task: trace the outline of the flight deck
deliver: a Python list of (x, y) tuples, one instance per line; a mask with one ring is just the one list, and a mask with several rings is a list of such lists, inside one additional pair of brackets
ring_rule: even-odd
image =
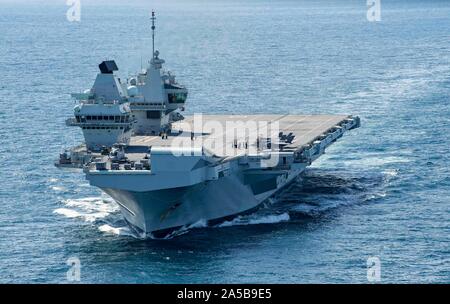
[[(104, 169), (129, 170), (142, 168), (138, 163), (143, 163), (142, 169), (150, 169), (148, 158), (152, 147), (193, 148), (206, 149), (215, 156), (224, 160), (247, 155), (259, 155), (270, 152), (300, 152), (314, 148), (319, 152), (342, 135), (347, 130), (359, 127), (359, 118), (346, 115), (207, 115), (186, 117), (183, 121), (173, 123), (170, 132), (153, 135), (131, 136), (129, 145), (123, 147), (123, 161), (113, 167), (109, 151), (103, 156), (101, 151), (88, 151), (85, 145), (81, 145), (72, 149), (69, 154), (64, 152), (56, 165), (60, 167), (70, 167), (81, 168), (87, 164), (105, 163)], [(306, 160), (312, 162), (314, 153), (310, 153)], [(131, 166), (126, 165), (131, 162)]]
[[(200, 124), (202, 125), (201, 131), (208, 129), (207, 125), (211, 122), (215, 122), (211, 125), (212, 132), (197, 132), (193, 116), (187, 117), (184, 121), (173, 123), (171, 133), (167, 134), (167, 138), (160, 136), (135, 136), (131, 137), (129, 152), (132, 152), (136, 147), (143, 146), (147, 147), (156, 146), (163, 147), (177, 145), (172, 142), (180, 136), (189, 137), (193, 134), (193, 146), (200, 146), (204, 143), (216, 143), (207, 147), (218, 156), (225, 157), (235, 156), (238, 154), (243, 154), (254, 144), (267, 123), (267, 137), (274, 137), (276, 131), (276, 136), (281, 133), (288, 135), (291, 133), (292, 140), (283, 144), (283, 150), (296, 150), (303, 146), (311, 143), (334, 128), (339, 128), (341, 124), (353, 119), (350, 115), (263, 115), (202, 115)], [(253, 138), (254, 142), (245, 141), (246, 138)], [(214, 129), (217, 123), (219, 127)], [(246, 130), (238, 130), (243, 127)], [(237, 145), (233, 144), (237, 141)]]

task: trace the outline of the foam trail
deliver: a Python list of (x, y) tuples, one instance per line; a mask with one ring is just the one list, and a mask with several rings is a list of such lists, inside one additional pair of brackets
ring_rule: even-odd
[(53, 212), (57, 214), (63, 215), (69, 218), (80, 218), (87, 222), (94, 222), (98, 219), (104, 218), (110, 214), (105, 212), (87, 213), (82, 213), (78, 211), (72, 209), (64, 208), (59, 208), (53, 211)]
[(399, 170), (397, 169), (388, 169), (381, 172), (385, 175), (384, 178), (386, 183), (389, 183), (392, 179), (396, 178), (399, 172)]
[(63, 187), (61, 186), (52, 186), (51, 189), (55, 191), (59, 191), (59, 192), (67, 190)]
[(80, 218), (87, 222), (95, 222), (96, 220), (103, 219), (119, 211), (119, 207), (111, 200), (109, 198), (99, 197), (86, 197), (88, 198), (74, 199), (70, 199), (63, 201), (65, 207), (56, 209), (52, 212), (71, 218)]
[(113, 234), (119, 236), (125, 236), (138, 237), (131, 230), (128, 226), (118, 227), (114, 227), (107, 224), (105, 224), (98, 227), (98, 229), (102, 232), (109, 234)]
[(55, 210), (54, 209), (53, 213), (63, 215), (69, 218), (73, 218), (80, 217), (80, 213), (74, 210), (69, 209), (65, 208), (59, 208)]
[(76, 199), (69, 199), (64, 202), (66, 206), (80, 209), (84, 210), (88, 212), (98, 212), (111, 213), (115, 212), (119, 210), (119, 208), (114, 202), (109, 200), (102, 197), (86, 197), (88, 198)]
[(164, 239), (171, 239), (177, 236), (179, 236), (188, 233), (191, 229), (200, 228), (204, 228), (208, 227), (207, 221), (203, 219), (200, 220), (190, 225), (189, 225), (181, 227), (181, 228), (172, 232), (168, 235), (163, 238)]
[(356, 159), (350, 160), (351, 159), (338, 161), (343, 164), (347, 167), (358, 168), (362, 168), (379, 167), (396, 163), (408, 163), (412, 161), (412, 159), (407, 157), (399, 156), (367, 156)]
[(239, 216), (234, 219), (230, 221), (226, 221), (216, 226), (217, 227), (225, 227), (245, 225), (268, 224), (273, 224), (288, 221), (290, 220), (290, 216), (287, 212), (282, 214), (276, 215), (272, 215), (260, 216), (258, 217), (252, 216), (253, 218), (249, 217), (245, 217)]
[(207, 221), (203, 219), (200, 220), (188, 226), (187, 229), (199, 228), (203, 228), (207, 227)]

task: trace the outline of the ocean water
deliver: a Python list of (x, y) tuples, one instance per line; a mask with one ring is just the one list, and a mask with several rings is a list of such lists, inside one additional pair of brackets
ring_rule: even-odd
[[(367, 258), (376, 256), (381, 262), (381, 283), (402, 282), (450, 282), (450, 1), (382, 1), (380, 22), (368, 22), (366, 1), (194, 1), (128, 2), (124, 4), (81, 1), (81, 22), (68, 22), (65, 1), (23, 3), (0, 1), (0, 180), (0, 283), (67, 283), (68, 258), (78, 258), (81, 264), (81, 283), (367, 283)], [(190, 90), (186, 113), (319, 113), (360, 115), (363, 127), (349, 133), (337, 142), (294, 183), (256, 213), (211, 227), (199, 223), (169, 240), (138, 239), (126, 227), (114, 202), (86, 182), (82, 174), (57, 170), (52, 164), (63, 149), (82, 141), (80, 129), (65, 127), (64, 120), (72, 115), (73, 102), (68, 94), (91, 87), (97, 71), (97, 64), (106, 58), (116, 60), (123, 78), (139, 69), (151, 52), (149, 14), (151, 8), (157, 11), (157, 46), (167, 65)]]

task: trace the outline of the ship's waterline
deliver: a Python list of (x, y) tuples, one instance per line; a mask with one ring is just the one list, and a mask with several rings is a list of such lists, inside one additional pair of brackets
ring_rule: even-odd
[[(263, 188), (260, 182), (252, 185), (246, 185), (238, 175), (227, 176), (215, 182), (206, 182), (193, 186), (152, 191), (148, 192), (135, 192), (113, 189), (101, 189), (112, 197), (121, 208), (122, 214), (129, 225), (135, 229), (139, 235), (146, 235), (150, 233), (154, 236), (164, 236), (183, 226), (188, 226), (203, 221), (208, 225), (223, 222), (239, 215), (253, 211), (271, 196), (291, 182), (300, 174), (302, 170), (293, 170), (287, 174), (283, 174), (284, 178), (280, 179), (278, 174), (265, 177), (265, 182), (274, 184), (271, 189)], [(254, 191), (259, 192), (255, 196)]]

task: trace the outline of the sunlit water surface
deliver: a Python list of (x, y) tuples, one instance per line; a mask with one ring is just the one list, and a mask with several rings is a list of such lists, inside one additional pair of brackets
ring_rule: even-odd
[[(152, 282), (175, 283), (220, 282), (299, 282), (367, 282), (367, 257), (378, 257), (381, 261), (381, 282), (450, 282), (449, 216), (450, 212), (449, 168), (450, 142), (450, 3), (445, 1), (405, 1), (383, 2), (381, 22), (367, 22), (365, 1), (316, 1), (270, 2), (262, 1), (228, 2), (156, 3), (153, 7), (133, 0), (127, 6), (83, 4), (80, 23), (67, 22), (65, 0), (49, 5), (0, 4), (0, 157), (2, 186), (0, 190), (0, 282), (66, 282), (67, 258), (76, 257), (81, 261), (81, 282)], [(170, 240), (142, 240), (131, 235), (113, 201), (85, 181), (82, 174), (59, 171), (52, 164), (63, 149), (82, 141), (80, 129), (65, 127), (64, 120), (72, 115), (73, 102), (68, 94), (91, 87), (97, 71), (97, 64), (106, 58), (116, 60), (123, 78), (139, 69), (150, 53), (149, 10), (157, 9), (157, 46), (167, 65), (190, 90), (186, 113), (319, 113), (360, 115), (363, 127), (349, 133), (331, 147), (302, 177), (256, 213), (214, 226), (191, 229)]]

